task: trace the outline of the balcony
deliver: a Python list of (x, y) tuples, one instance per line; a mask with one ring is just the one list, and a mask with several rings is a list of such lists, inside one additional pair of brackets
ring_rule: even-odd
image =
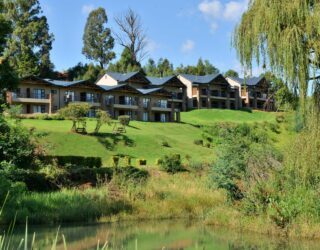
[(168, 104), (164, 103), (156, 103), (151, 107), (152, 111), (158, 111), (167, 112), (171, 112), (172, 109), (171, 108)]
[(171, 98), (170, 97), (168, 101), (173, 102), (183, 102), (183, 93), (172, 93)]
[(120, 100), (119, 101), (114, 103), (113, 106), (114, 108), (123, 109), (131, 109), (136, 110), (140, 107), (138, 107), (138, 103), (136, 101), (132, 101)]
[(33, 103), (46, 104), (51, 102), (50, 96), (49, 94), (41, 95), (36, 94), (32, 93), (28, 94), (24, 93), (18, 93), (20, 94), (14, 93), (10, 93), (12, 100), (12, 102), (17, 103)]
[(99, 98), (75, 98), (71, 96), (72, 97), (65, 96), (64, 99), (65, 103), (87, 103), (91, 105), (93, 107), (100, 107), (101, 105), (100, 100), (99, 102)]

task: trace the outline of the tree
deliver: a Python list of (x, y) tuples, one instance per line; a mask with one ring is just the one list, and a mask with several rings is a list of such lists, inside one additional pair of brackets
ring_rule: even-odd
[(96, 113), (97, 125), (96, 123), (95, 131), (94, 131), (96, 134), (100, 132), (99, 131), (102, 125), (107, 124), (110, 126), (112, 120), (108, 112), (102, 110), (98, 110)]
[(238, 53), (241, 63), (246, 68), (251, 69), (254, 57), (257, 63), (266, 66), (267, 61), (273, 72), (285, 78), (286, 82), (290, 83), (292, 89), (298, 89), (302, 106), (304, 108), (309, 85), (309, 79), (315, 80), (313, 90), (317, 90), (319, 85), (318, 80), (320, 76), (316, 75), (317, 71), (320, 67), (320, 31), (318, 27), (320, 26), (320, 2), (307, 0), (284, 0), (280, 1), (268, 0), (251, 0), (248, 9), (243, 15), (240, 23), (236, 29), (233, 40), (233, 43)]
[(188, 65), (189, 66), (184, 66), (181, 64), (180, 66), (176, 68), (176, 73), (181, 74), (183, 73), (186, 74), (201, 75), (216, 74), (220, 71), (207, 60), (203, 61), (200, 57), (196, 66), (192, 66)]
[(291, 91), (290, 90), (288, 86), (282, 79), (277, 77), (271, 72), (266, 72), (264, 75), (267, 80), (267, 81), (271, 83), (271, 87), (270, 91), (273, 96), (274, 96), (275, 102), (277, 109), (286, 110), (284, 111), (290, 110), (294, 110), (297, 108), (298, 104), (298, 98), (296, 94)]
[(161, 77), (173, 75), (174, 73), (173, 65), (172, 65), (168, 59), (164, 58), (160, 58), (157, 65), (157, 76)]
[(6, 47), (7, 41), (12, 31), (11, 23), (6, 19), (4, 13), (5, 13), (3, 4), (1, 1), (0, 6), (0, 104), (2, 104), (6, 102), (5, 94), (7, 90), (11, 90), (15, 89), (18, 83), (18, 80), (13, 69), (12, 68), (9, 64), (8, 59), (8, 57), (5, 57), (4, 52)]
[(116, 37), (120, 45), (127, 49), (131, 57), (132, 62), (136, 65), (141, 66), (140, 63), (145, 57), (147, 55), (146, 48), (147, 42), (146, 35), (142, 26), (141, 19), (139, 15), (131, 9), (129, 8), (127, 12), (115, 18), (115, 21), (120, 29), (121, 33), (116, 33)]
[(142, 69), (140, 64), (138, 64), (134, 61), (133, 60), (130, 52), (128, 48), (124, 48), (123, 52), (122, 52), (120, 60), (114, 64), (112, 63), (109, 64), (108, 71), (112, 71), (124, 73), (135, 71), (141, 71)]
[(225, 72), (224, 77), (239, 77), (239, 76), (238, 72), (232, 69), (229, 69), (229, 70)]
[(112, 50), (114, 47), (114, 39), (111, 35), (111, 30), (106, 27), (108, 20), (106, 12), (104, 8), (99, 8), (92, 11), (89, 15), (87, 20), (83, 37), (84, 46), (83, 47), (82, 52), (88, 59), (93, 60), (99, 62), (101, 68), (108, 64), (111, 60), (115, 58), (115, 54)]
[(79, 132), (86, 133), (86, 118), (88, 113), (90, 109), (90, 105), (87, 103), (71, 103), (66, 106), (67, 107), (61, 108), (59, 112), (64, 118), (72, 120), (73, 124), (71, 130), (74, 132)]
[(8, 0), (4, 2), (4, 7), (6, 19), (11, 21), (13, 30), (13, 32), (8, 40), (6, 51), (5, 53), (11, 65), (20, 77), (31, 75), (39, 75), (43, 77), (47, 75), (53, 69), (53, 65), (50, 60), (50, 52), (54, 38), (53, 34), (49, 34), (49, 28), (46, 17), (41, 15), (41, 8), (38, 0)]
[(155, 62), (152, 58), (149, 58), (147, 63), (144, 67), (144, 70), (148, 76), (157, 76), (158, 72), (157, 66)]

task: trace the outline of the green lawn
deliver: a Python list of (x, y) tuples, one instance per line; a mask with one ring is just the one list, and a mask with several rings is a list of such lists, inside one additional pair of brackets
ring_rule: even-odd
[[(152, 123), (132, 121), (125, 134), (117, 136), (112, 134), (112, 127), (108, 126), (103, 126), (100, 131), (102, 135), (98, 136), (76, 134), (69, 131), (72, 125), (71, 121), (55, 121), (26, 119), (21, 122), (29, 128), (35, 127), (38, 132), (44, 133), (44, 135), (40, 140), (48, 146), (49, 154), (58, 155), (93, 156), (97, 156), (102, 158), (105, 165), (111, 164), (111, 156), (118, 154), (130, 155), (135, 160), (141, 158), (147, 159), (149, 165), (154, 165), (156, 159), (164, 155), (172, 153), (178, 153), (184, 158), (185, 155), (190, 155), (194, 161), (211, 161), (214, 157), (214, 151), (205, 147), (194, 145), (194, 139), (201, 139), (201, 130), (193, 124), (208, 124), (216, 122), (227, 121), (237, 122), (274, 121), (275, 113), (256, 112), (250, 113), (242, 111), (218, 110), (197, 110), (188, 112), (182, 113), (182, 119), (183, 123)], [(87, 125), (89, 133), (93, 131), (95, 126), (95, 121), (89, 120)], [(169, 147), (162, 146), (163, 141), (169, 142)]]
[(251, 111), (253, 112), (234, 110), (210, 109), (203, 109), (201, 110), (195, 110), (187, 112), (183, 112), (181, 116), (183, 122), (192, 124), (209, 125), (216, 122), (245, 122), (249, 123), (256, 122), (260, 122), (264, 121), (273, 122), (275, 121), (275, 117), (277, 113), (273, 112)]

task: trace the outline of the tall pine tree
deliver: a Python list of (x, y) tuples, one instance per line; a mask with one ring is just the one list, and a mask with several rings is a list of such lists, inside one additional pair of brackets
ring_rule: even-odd
[(49, 28), (47, 18), (40, 14), (42, 14), (41, 8), (38, 0), (4, 0), (4, 7), (6, 18), (11, 21), (12, 25), (13, 31), (8, 41), (5, 54), (8, 56), (10, 65), (12, 66), (20, 77), (31, 75), (47, 76), (53, 69), (53, 65), (50, 60), (50, 52), (54, 38), (53, 34), (49, 33)]

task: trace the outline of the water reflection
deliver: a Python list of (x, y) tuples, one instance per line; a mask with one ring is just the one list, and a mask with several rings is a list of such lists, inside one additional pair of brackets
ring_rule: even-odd
[[(98, 240), (101, 246), (108, 241), (109, 249), (120, 250), (184, 250), (191, 249), (200, 250), (218, 249), (241, 250), (270, 249), (274, 250), (287, 249), (319, 249), (318, 242), (310, 241), (288, 241), (281, 239), (259, 235), (235, 232), (230, 230), (205, 226), (200, 222), (168, 221), (148, 221), (144, 222), (134, 222), (88, 225), (83, 226), (77, 225), (61, 226), (57, 249), (64, 249), (61, 234), (64, 234), (68, 245), (68, 250), (79, 250), (96, 249)], [(36, 234), (36, 244), (35, 249), (51, 249), (51, 245), (57, 233), (57, 227), (39, 227), (31, 226), (29, 229), (31, 240), (34, 231)], [(24, 228), (16, 230), (14, 241), (17, 242), (24, 237)]]

